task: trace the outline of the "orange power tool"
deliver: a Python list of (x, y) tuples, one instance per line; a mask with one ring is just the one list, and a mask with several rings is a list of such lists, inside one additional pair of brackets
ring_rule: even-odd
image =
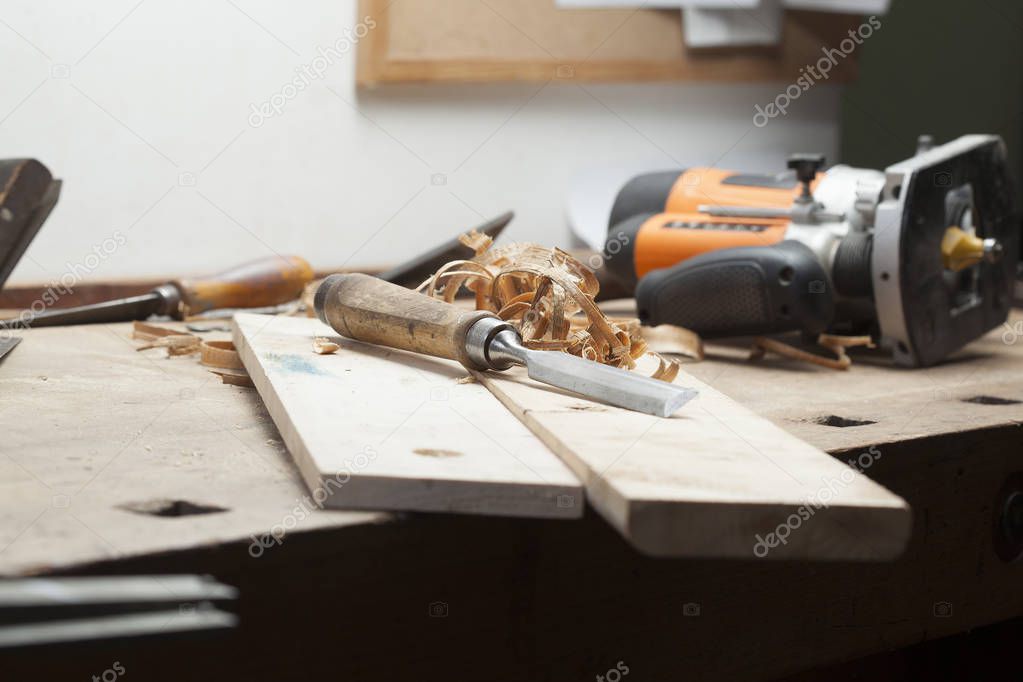
[(805, 153), (788, 158), (788, 173), (759, 175), (704, 168), (646, 174), (634, 178), (621, 189), (613, 205), (604, 256), (608, 271), (635, 295), (640, 318), (647, 325), (671, 324), (685, 326), (709, 338), (801, 331), (809, 333), (869, 334), (892, 351), (896, 364), (911, 366), (930, 365), (1007, 320), (1018, 258), (1020, 224), (1003, 141), (992, 135), (968, 135), (940, 146), (921, 136), (915, 156), (881, 171), (840, 165), (823, 172), (824, 156)]

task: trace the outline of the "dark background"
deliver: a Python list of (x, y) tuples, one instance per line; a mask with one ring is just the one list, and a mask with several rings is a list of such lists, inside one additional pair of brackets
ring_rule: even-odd
[(841, 107), (841, 162), (860, 167), (883, 169), (912, 155), (918, 134), (931, 133), (939, 144), (967, 133), (992, 133), (1001, 135), (1008, 145), (1009, 158), (1014, 168), (1018, 199), (1023, 199), (1023, 4), (1019, 0), (893, 0), (889, 14), (880, 17), (882, 28), (874, 33), (859, 52), (860, 77), (846, 88)]

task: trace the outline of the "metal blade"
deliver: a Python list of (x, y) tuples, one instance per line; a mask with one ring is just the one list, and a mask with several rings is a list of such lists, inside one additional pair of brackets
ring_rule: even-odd
[(590, 398), (628, 409), (661, 417), (668, 417), (690, 400), (698, 395), (698, 391), (640, 375), (560, 352), (530, 351), (525, 353), (525, 362), (529, 377), (538, 381), (584, 395)]
[(99, 303), (67, 308), (48, 310), (35, 314), (25, 310), (22, 316), (0, 321), (0, 329), (25, 328), (64, 325), (113, 322), (145, 319), (158, 310), (163, 300), (157, 292), (151, 292), (146, 294)]
[(2, 286), (38, 232), (57, 202), (61, 187), (61, 181), (52, 179), (51, 172), (36, 159), (19, 159), (15, 160), (0, 160), (0, 186), (4, 187), (0, 197), (0, 273), (0, 288)]
[(0, 360), (11, 350), (20, 343), (21, 339), (20, 337), (7, 336), (7, 337), (0, 333)]
[[(377, 275), (380, 279), (411, 288), (416, 287), (442, 266), (452, 260), (473, 258), (474, 252), (464, 245), (455, 237), (423, 254), (419, 255), (408, 261)], [(515, 215), (509, 211), (472, 229), (496, 239)]]

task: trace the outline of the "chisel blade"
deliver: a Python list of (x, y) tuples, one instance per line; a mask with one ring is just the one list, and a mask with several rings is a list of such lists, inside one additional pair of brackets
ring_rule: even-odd
[(525, 355), (525, 363), (529, 377), (537, 381), (573, 392), (616, 406), (661, 417), (668, 417), (699, 394), (695, 389), (687, 388), (560, 352), (538, 351), (529, 350)]
[(21, 316), (0, 321), (0, 330), (10, 329), (96, 323), (104, 323), (131, 320), (142, 320), (159, 311), (162, 301), (161, 295), (155, 291), (145, 294), (109, 301), (67, 308), (57, 308), (35, 313), (28, 311)]

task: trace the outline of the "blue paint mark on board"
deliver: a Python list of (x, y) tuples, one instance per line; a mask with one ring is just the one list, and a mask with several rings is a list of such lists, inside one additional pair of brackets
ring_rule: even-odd
[(327, 373), (308, 360), (299, 356), (293, 355), (288, 355), (282, 356), (275, 353), (268, 353), (264, 356), (267, 361), (272, 362), (288, 372), (315, 375), (322, 375)]

